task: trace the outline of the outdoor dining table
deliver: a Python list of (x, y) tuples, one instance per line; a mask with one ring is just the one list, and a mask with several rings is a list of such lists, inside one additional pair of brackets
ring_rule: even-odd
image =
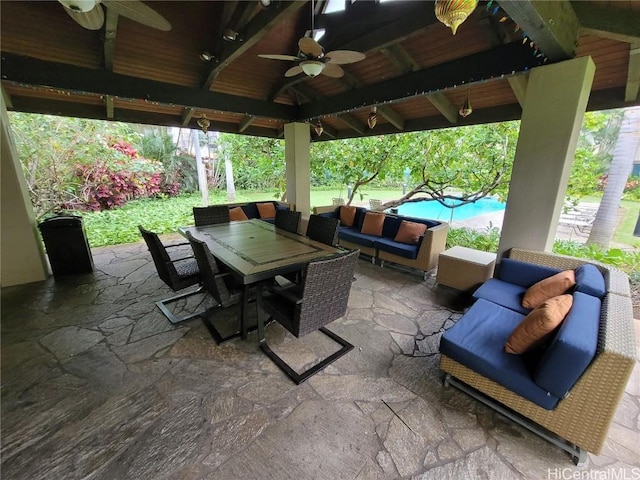
[[(258, 287), (256, 299), (259, 310), (261, 303), (263, 282), (281, 275), (302, 270), (309, 261), (330, 257), (343, 251), (339, 248), (331, 246), (312, 240), (307, 237), (276, 228), (273, 224), (257, 219), (197, 227), (193, 226), (182, 227), (178, 230), (184, 235), (187, 231), (195, 238), (206, 243), (213, 256), (225, 265), (230, 273), (243, 285), (240, 314), (242, 338), (246, 340), (248, 331), (247, 316), (249, 287), (254, 285)], [(261, 327), (260, 318), (257, 326)]]

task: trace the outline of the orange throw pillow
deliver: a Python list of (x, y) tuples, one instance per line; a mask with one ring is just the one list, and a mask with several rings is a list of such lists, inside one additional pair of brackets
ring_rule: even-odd
[(552, 298), (545, 301), (527, 315), (511, 334), (504, 347), (505, 351), (512, 354), (521, 354), (531, 349), (544, 341), (547, 336), (562, 322), (572, 306), (573, 298), (571, 294), (564, 294)]
[(381, 213), (366, 212), (365, 216), (364, 221), (362, 226), (361, 233), (366, 234), (378, 236), (382, 236), (383, 225), (386, 215)]
[(229, 210), (230, 221), (237, 221), (248, 220), (248, 218), (245, 213), (243, 209), (240, 207), (234, 207)]
[(407, 244), (417, 244), (420, 237), (425, 233), (427, 226), (424, 224), (413, 222), (403, 220), (397, 233), (394, 239), (394, 241)]
[(521, 305), (526, 308), (535, 308), (543, 302), (549, 299), (565, 293), (576, 284), (574, 270), (566, 270), (540, 281), (533, 285), (526, 291)]
[(274, 204), (269, 202), (270, 203), (257, 203), (257, 206), (259, 213), (261, 219), (269, 219), (275, 217), (276, 211)]
[(353, 226), (354, 220), (355, 222), (356, 207), (350, 206), (340, 206), (339, 216), (340, 224), (344, 226), (349, 226), (347, 227)]

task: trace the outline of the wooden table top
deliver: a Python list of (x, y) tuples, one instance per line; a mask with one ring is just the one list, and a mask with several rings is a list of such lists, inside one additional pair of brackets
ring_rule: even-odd
[(193, 237), (206, 243), (212, 254), (230, 268), (246, 285), (301, 269), (307, 262), (340, 253), (341, 249), (320, 243), (303, 236), (275, 228), (272, 224), (256, 219), (245, 221), (236, 221), (228, 223), (197, 227), (182, 227), (178, 230), (183, 234), (189, 231)]

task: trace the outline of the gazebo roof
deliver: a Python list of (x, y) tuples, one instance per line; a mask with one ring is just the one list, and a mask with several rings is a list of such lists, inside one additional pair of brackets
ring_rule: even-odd
[[(482, 1), (455, 34), (435, 18), (433, 1), (345, 2), (346, 10), (323, 14), (327, 1), (316, 1), (315, 27), (326, 31), (319, 41), (326, 51), (353, 50), (367, 54), (364, 60), (342, 66), (346, 74), (341, 78), (297, 76), (286, 78), (284, 74), (295, 62), (259, 58), (258, 54), (298, 54), (298, 41), (311, 27), (311, 1), (273, 1), (266, 9), (257, 1), (181, 1), (144, 2), (170, 22), (171, 31), (161, 31), (117, 15), (106, 0), (104, 27), (89, 31), (75, 22), (58, 2), (3, 0), (1, 6), (2, 83), (8, 110), (164, 125), (197, 127), (197, 120), (205, 114), (213, 130), (269, 137), (282, 137), (284, 124), (294, 121), (309, 122), (312, 128), (320, 118), (325, 132), (314, 141), (519, 119), (529, 70), (537, 66), (590, 55), (597, 66), (588, 108), (594, 110), (640, 105), (640, 1)], [(464, 118), (457, 112), (469, 97), (474, 113)], [(377, 109), (377, 125), (372, 130), (366, 123), (374, 105)], [(234, 41), (223, 40), (223, 32), (228, 29), (238, 33)], [(212, 59), (206, 62), (200, 58), (205, 51)]]

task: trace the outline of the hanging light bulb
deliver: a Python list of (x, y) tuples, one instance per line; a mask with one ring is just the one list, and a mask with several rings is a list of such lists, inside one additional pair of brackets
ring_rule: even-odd
[(460, 109), (458, 113), (464, 118), (471, 114), (473, 111), (472, 107), (470, 103), (469, 94), (469, 89), (467, 92), (467, 98), (465, 102), (461, 108)]
[(206, 114), (202, 114), (201, 118), (197, 120), (197, 124), (206, 135), (208, 129), (210, 125), (210, 122), (206, 116)]
[(324, 130), (321, 122), (319, 118), (314, 129), (317, 135), (320, 136), (321, 136)]
[(479, 0), (436, 0), (435, 5), (435, 14), (437, 19), (447, 26), (451, 28), (453, 35), (455, 35), (458, 28), (476, 8)]
[(377, 107), (373, 106), (370, 114), (368, 117), (367, 122), (370, 129), (372, 129), (376, 126), (377, 122)]

